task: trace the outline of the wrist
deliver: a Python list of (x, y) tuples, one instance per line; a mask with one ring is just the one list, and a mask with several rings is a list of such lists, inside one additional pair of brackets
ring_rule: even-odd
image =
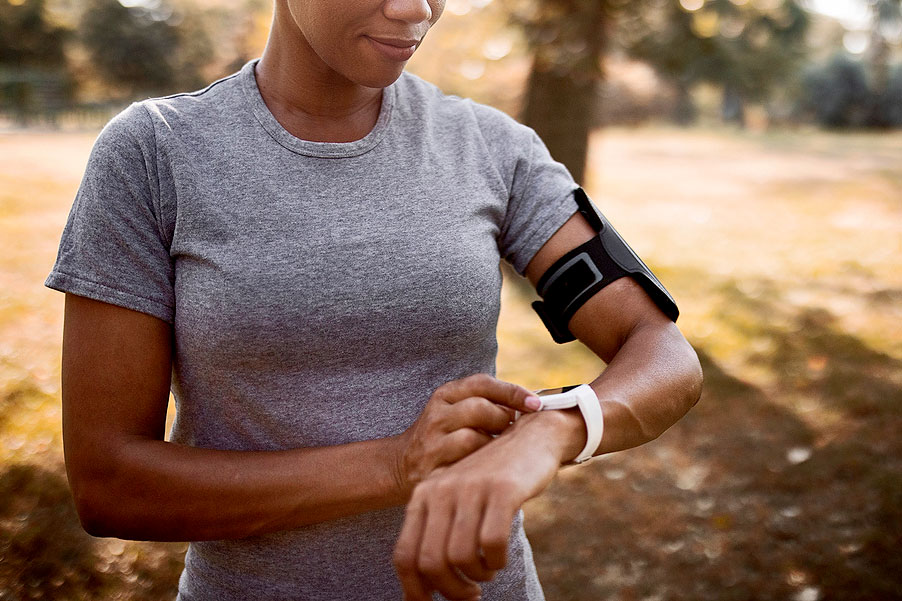
[(578, 408), (571, 409), (542, 411), (522, 415), (510, 430), (512, 434), (528, 437), (535, 444), (544, 446), (560, 464), (567, 464), (577, 457), (586, 444), (587, 434), (585, 422)]
[(385, 440), (389, 443), (390, 452), (386, 456), (388, 470), (391, 474), (395, 489), (394, 494), (395, 498), (402, 504), (406, 503), (409, 499), (413, 489), (413, 485), (408, 477), (405, 467), (405, 450), (407, 446), (407, 442), (405, 438), (405, 434), (401, 434), (389, 437)]

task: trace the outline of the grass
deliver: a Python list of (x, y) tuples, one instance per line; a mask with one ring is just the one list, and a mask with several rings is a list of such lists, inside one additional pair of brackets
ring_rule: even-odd
[[(699, 351), (707, 374), (703, 400), (687, 417), (654, 443), (563, 471), (549, 490), (527, 505), (527, 526), (549, 600), (632, 599), (899, 599), (902, 595), (899, 549), (902, 526), (902, 278), (902, 134), (748, 133), (709, 130), (642, 129), (604, 131), (593, 139), (588, 189), (607, 215), (668, 286), (682, 307), (680, 326)], [(172, 599), (185, 545), (138, 543), (89, 538), (78, 527), (65, 481), (60, 436), (59, 357), (63, 297), (42, 287), (93, 139), (93, 134), (25, 134), (0, 135), (0, 543), (0, 598)], [(514, 277), (508, 278), (500, 327), (499, 376), (536, 388), (589, 380), (603, 366), (580, 344), (554, 345), (529, 307), (530, 290)]]

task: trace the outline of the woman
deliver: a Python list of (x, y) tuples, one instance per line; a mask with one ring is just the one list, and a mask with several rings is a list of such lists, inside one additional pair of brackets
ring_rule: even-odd
[[(276, 0), (272, 31), (263, 57), (202, 91), (134, 104), (108, 124), (96, 143), (47, 285), (67, 292), (63, 354), (64, 443), (69, 477), (82, 523), (94, 535), (149, 540), (191, 540), (178, 597), (186, 601), (220, 599), (429, 599), (435, 591), (450, 599), (542, 599), (518, 509), (586, 445), (587, 428), (579, 411), (542, 411), (530, 391), (492, 378), (502, 256), (534, 283), (561, 255), (595, 235), (576, 210), (573, 181), (532, 132), (494, 110), (444, 95), (402, 69), (442, 11), (443, 0)], [(648, 442), (681, 417), (698, 398), (701, 375), (695, 355), (674, 325), (630, 278), (620, 279), (596, 294), (571, 319), (569, 329), (610, 365), (592, 385), (602, 402), (605, 432), (598, 454)], [(171, 443), (163, 440), (169, 386), (178, 404)], [(528, 413), (511, 426), (512, 409)]]

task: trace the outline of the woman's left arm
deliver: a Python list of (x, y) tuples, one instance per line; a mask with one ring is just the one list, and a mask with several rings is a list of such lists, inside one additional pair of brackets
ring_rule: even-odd
[[(394, 561), (408, 601), (429, 601), (434, 590), (451, 600), (476, 599), (480, 593), (478, 582), (490, 580), (506, 563), (507, 547), (512, 519), (524, 502), (544, 491), (561, 465), (574, 459), (586, 443), (586, 427), (579, 410), (537, 412), (523, 417), (495, 441), (449, 467), (438, 470), (415, 489), (407, 508), (405, 523), (396, 546)], [(677, 328), (631, 278), (621, 278), (601, 290), (577, 311), (569, 325), (571, 332), (609, 365), (591, 384), (600, 401), (604, 419), (604, 435), (597, 454), (627, 449), (655, 439), (685, 414), (697, 401), (701, 392), (702, 372), (695, 352)], [(580, 215), (574, 215), (540, 250), (527, 267), (526, 275), (534, 284), (559, 257), (596, 235)]]

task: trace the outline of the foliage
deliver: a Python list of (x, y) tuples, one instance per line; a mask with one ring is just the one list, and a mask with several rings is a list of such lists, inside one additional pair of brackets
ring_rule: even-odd
[[(811, 19), (798, 0), (449, 0), (443, 19), (410, 66), (447, 91), (490, 103), (520, 117), (538, 130), (551, 148), (578, 175), (582, 167), (587, 129), (600, 125), (596, 118), (584, 123), (583, 115), (598, 115), (614, 93), (621, 106), (630, 105), (631, 91), (618, 80), (605, 81), (603, 66), (623, 62), (623, 53), (652, 65), (665, 86), (658, 85), (653, 111), (668, 110), (676, 99), (676, 120), (690, 123), (698, 113), (693, 103), (698, 84), (709, 83), (723, 92), (722, 117), (742, 123), (747, 102), (779, 103), (787, 119), (802, 78), (797, 76), (808, 51), (804, 37)], [(22, 114), (71, 108), (71, 97), (81, 106), (98, 106), (142, 96), (194, 89), (235, 70), (264, 48), (273, 0), (0, 0), (0, 107)], [(898, 49), (897, 28), (902, 21), (900, 0), (859, 0), (872, 8), (871, 50), (864, 58), (868, 85), (874, 94), (867, 117), (856, 120), (868, 125), (895, 125), (898, 111), (891, 66)]]
[(538, 70), (553, 71), (561, 75), (568, 75), (584, 81), (598, 81), (602, 75), (599, 56), (605, 45), (605, 24), (616, 15), (616, 3), (609, 0), (534, 0), (527, 2), (508, 2), (512, 23), (522, 28), (534, 53)]
[(828, 63), (812, 66), (806, 71), (803, 81), (802, 110), (812, 115), (817, 124), (832, 128), (860, 127), (865, 126), (902, 127), (902, 66), (897, 66), (891, 73), (886, 83), (878, 87), (873, 80), (869, 82), (865, 65), (845, 54), (836, 54)]
[[(715, 84), (724, 90), (724, 117), (730, 120), (742, 121), (742, 105), (747, 101), (764, 101), (773, 89), (794, 74), (806, 51), (805, 36), (809, 22), (808, 14), (796, 0), (789, 0), (736, 2), (732, 0), (643, 0), (627, 4), (620, 30), (622, 44), (631, 55), (649, 63), (666, 79), (676, 85), (685, 101), (687, 89), (702, 82)], [(682, 118), (691, 107), (683, 107)]]
[(804, 77), (804, 88), (803, 107), (812, 111), (817, 122), (828, 127), (839, 127), (858, 126), (863, 123), (866, 104), (870, 94), (863, 65), (844, 54), (836, 54), (826, 65), (809, 68)]
[[(900, 120), (892, 115), (899, 110), (890, 103), (894, 101), (891, 78), (893, 74), (890, 62), (891, 50), (890, 31), (902, 32), (902, 0), (868, 0), (872, 13), (871, 48), (867, 58), (869, 71), (872, 97), (870, 104), (870, 111), (866, 119), (866, 125), (878, 127), (899, 126)], [(898, 32), (895, 37), (900, 38)]]
[(902, 0), (867, 0), (875, 17), (875, 22), (885, 24), (898, 22), (902, 16)]
[(880, 98), (879, 107), (880, 113), (888, 125), (895, 127), (902, 127), (902, 65), (897, 65), (891, 72), (886, 90)]
[(26, 0), (22, 2), (0, 2), (0, 66), (23, 68), (27, 67), (44, 69), (61, 67), (65, 65), (64, 47), (69, 37), (69, 31), (48, 19), (45, 0)]
[(199, 86), (203, 81), (203, 67), (211, 54), (212, 46), (206, 33), (191, 13), (176, 13), (170, 4), (161, 1), (146, 5), (125, 6), (116, 0), (90, 0), (82, 17), (80, 27), (81, 40), (88, 52), (94, 69), (108, 84), (123, 89), (130, 95), (151, 92), (157, 93)]
[(72, 35), (69, 29), (53, 21), (48, 15), (45, 0), (26, 0), (19, 2), (0, 2), (0, 108), (10, 109), (19, 123), (28, 124), (37, 112), (54, 113), (68, 102), (73, 89), (73, 83), (68, 70), (65, 47)]
[(510, 27), (508, 8), (499, 0), (485, 5), (473, 3), (450, 2), (437, 25), (431, 29), (423, 43), (408, 65), (407, 69), (436, 85), (446, 93), (471, 98), (476, 101), (488, 104), (513, 115), (517, 113), (521, 104), (521, 93), (528, 69), (529, 52), (520, 32)]

